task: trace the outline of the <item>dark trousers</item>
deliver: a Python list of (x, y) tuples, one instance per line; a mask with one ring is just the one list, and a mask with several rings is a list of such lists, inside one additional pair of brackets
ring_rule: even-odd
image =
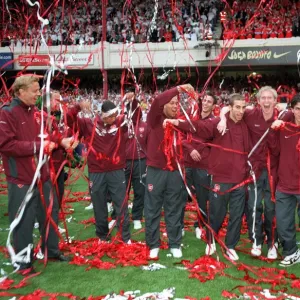
[[(51, 216), (56, 226), (58, 222), (58, 203), (56, 194), (50, 180), (42, 185), (45, 204), (42, 202), (40, 192), (37, 186), (34, 188), (32, 197), (27, 204), (22, 218), (20, 222), (13, 232), (13, 245), (17, 253), (26, 248), (29, 244), (33, 244), (33, 231), (36, 217), (40, 225), (40, 231), (42, 238), (42, 249), (44, 253), (47, 247), (47, 253), (49, 258), (58, 256), (60, 252), (58, 246), (59, 239), (54, 227), (50, 221), (48, 236), (45, 235), (49, 220), (46, 220), (46, 216), (47, 210), (50, 204), (50, 194), (53, 194), (52, 200), (53, 198)], [(9, 220), (11, 224), (15, 218), (19, 208), (29, 188), (29, 185), (19, 185), (11, 183), (8, 183), (8, 208)]]
[[(132, 211), (132, 220), (141, 220), (143, 216), (144, 203), (145, 187), (143, 183), (145, 183), (144, 177), (146, 170), (146, 158), (138, 160), (127, 160), (126, 165), (125, 175), (126, 181), (126, 186), (128, 189), (128, 195), (132, 184), (134, 193), (134, 197)], [(140, 180), (143, 179), (143, 182)]]
[(122, 239), (125, 243), (130, 239), (129, 220), (128, 208), (126, 196), (126, 190), (125, 175), (123, 169), (108, 172), (98, 173), (89, 173), (90, 189), (91, 200), (92, 200), (96, 225), (96, 235), (102, 240), (106, 240), (108, 237), (108, 224), (107, 220), (108, 216), (107, 205), (107, 192), (111, 195), (117, 219), (117, 226), (122, 235)]
[(160, 244), (160, 223), (162, 207), (164, 208), (164, 212), (167, 231), (169, 242), (169, 248), (179, 248), (181, 243), (182, 236), (181, 223), (181, 216), (184, 203), (182, 195), (183, 183), (180, 173), (177, 171), (173, 171), (173, 172), (152, 167), (147, 167), (145, 198), (145, 213), (146, 235), (146, 242), (150, 249), (159, 248)]
[[(271, 193), (267, 169), (263, 169), (261, 176), (257, 179), (257, 196), (256, 211), (254, 212), (255, 192), (254, 185), (250, 184), (248, 188), (249, 193), (248, 206), (248, 216), (249, 218), (248, 223), (251, 239), (253, 243), (255, 238), (257, 245), (262, 245), (264, 240), (263, 229), (267, 236), (268, 244), (268, 248), (271, 248), (274, 242), (277, 242), (278, 238), (277, 231), (272, 225), (275, 217), (275, 203), (271, 199)], [(253, 230), (253, 212), (255, 215), (255, 219), (254, 232)], [(264, 212), (264, 222), (262, 217)]]
[[(209, 196), (209, 190), (206, 188), (210, 186), (210, 177), (206, 170), (202, 169), (194, 168), (185, 168), (186, 174), (186, 183), (192, 192), (191, 188), (193, 185), (195, 189), (197, 202), (200, 209), (200, 212), (206, 223), (207, 219), (207, 203)], [(184, 188), (183, 195), (184, 202), (185, 204), (188, 197), (188, 193), (186, 189), (187, 188)], [(198, 215), (198, 220), (194, 223), (194, 227), (199, 227), (200, 224), (203, 225), (201, 221), (200, 222), (200, 218)], [(182, 227), (184, 223), (184, 216), (185, 208), (184, 206), (182, 213)], [(205, 214), (205, 215), (201, 212), (201, 209)]]
[(61, 207), (64, 194), (64, 190), (65, 174), (64, 169), (62, 169), (57, 179), (56, 186), (55, 184), (57, 195), (59, 206), (60, 209)]
[(296, 206), (300, 204), (300, 195), (287, 194), (277, 191), (276, 194), (276, 211), (277, 227), (279, 238), (283, 248), (283, 256), (287, 256), (292, 254), (296, 252), (298, 248), (296, 242), (296, 235), (295, 216), (295, 212)]
[[(217, 235), (226, 216), (227, 210), (229, 210), (229, 219), (225, 241), (225, 243), (228, 249), (234, 249), (238, 242), (240, 238), (240, 231), (242, 222), (242, 218), (244, 210), (245, 200), (245, 187), (241, 187), (225, 194), (219, 194), (211, 190), (209, 193), (209, 213), (208, 218), (210, 226)], [(233, 187), (235, 184), (226, 183), (222, 183), (212, 182), (211, 189), (218, 188), (221, 193)], [(208, 243), (212, 243), (212, 238), (210, 230), (207, 230), (207, 239)]]

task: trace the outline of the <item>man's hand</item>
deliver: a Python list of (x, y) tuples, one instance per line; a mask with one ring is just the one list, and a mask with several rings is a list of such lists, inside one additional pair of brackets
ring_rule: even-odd
[(192, 85), (190, 84), (183, 84), (185, 85), (181, 85), (177, 87), (179, 93), (184, 92), (188, 92), (188, 93), (192, 92), (196, 92), (195, 91)]
[(283, 127), (285, 122), (281, 120), (276, 120), (272, 123), (271, 128), (273, 129), (277, 129), (281, 127)]
[(276, 109), (280, 112), (285, 110), (286, 106), (286, 103), (277, 103), (276, 105)]
[(50, 153), (52, 152), (54, 148), (56, 148), (57, 145), (53, 142), (51, 142), (47, 140), (45, 140), (44, 143), (44, 150), (46, 153)]
[(64, 138), (61, 140), (61, 144), (59, 144), (67, 150), (71, 148), (71, 149), (75, 149), (79, 143), (79, 141), (74, 139), (74, 137), (70, 137), (68, 138)]
[(169, 123), (170, 123), (175, 126), (178, 126), (179, 122), (178, 119), (165, 119), (163, 123), (163, 128), (166, 128), (168, 122)]
[(201, 160), (201, 156), (199, 152), (195, 149), (190, 153), (191, 158), (195, 161), (198, 162), (202, 161)]
[(227, 123), (226, 118), (221, 118), (221, 119), (217, 126), (218, 131), (223, 135), (226, 133), (227, 125)]

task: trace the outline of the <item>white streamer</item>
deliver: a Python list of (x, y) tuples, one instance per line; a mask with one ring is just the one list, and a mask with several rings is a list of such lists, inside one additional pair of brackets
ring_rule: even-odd
[(221, 89), (224, 82), (224, 77), (219, 86), (219, 89)]
[(149, 29), (147, 39), (148, 41), (150, 40), (150, 36), (154, 30), (156, 26), (156, 21), (158, 10), (158, 0), (155, 0), (154, 11), (153, 17), (150, 23), (150, 31)]
[(247, 162), (250, 167), (250, 175), (252, 176), (254, 188), (254, 196), (255, 194), (254, 200), (254, 204), (252, 214), (253, 222), (251, 230), (252, 230), (252, 236), (254, 245), (258, 246), (256, 242), (255, 224), (256, 219), (256, 215), (257, 197), (257, 184), (255, 172), (254, 173), (253, 168), (251, 162), (248, 160)]
[(184, 114), (184, 115), (191, 126), (193, 129), (195, 133), (196, 131), (196, 129), (192, 123), (188, 115), (180, 102), (179, 103), (180, 107), (182, 110)]
[(168, 50), (168, 54), (166, 62), (164, 64), (163, 69), (164, 73), (162, 75), (158, 75), (157, 78), (157, 79), (161, 80), (165, 80), (169, 75), (172, 71), (175, 71), (177, 63), (176, 60), (176, 52), (174, 52), (175, 54), (175, 58), (173, 68), (168, 70), (167, 72), (165, 69), (165, 68), (169, 59), (170, 55), (170, 46), (169, 44)]

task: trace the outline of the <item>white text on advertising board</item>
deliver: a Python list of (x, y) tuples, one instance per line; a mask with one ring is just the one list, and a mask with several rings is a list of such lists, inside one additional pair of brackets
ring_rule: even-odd
[(12, 59), (12, 55), (11, 54), (7, 55), (1, 55), (0, 53), (0, 60), (11, 60)]
[[(233, 60), (240, 60), (240, 61), (245, 60), (256, 59), (254, 60), (268, 59), (266, 60), (271, 59), (273, 58), (272, 51), (270, 50), (257, 50), (241, 51), (232, 50), (232, 51), (229, 56), (228, 54), (228, 59)], [(274, 54), (274, 58), (276, 58), (275, 56)]]
[(66, 64), (68, 65), (66, 66), (76, 66), (93, 65), (94, 63), (94, 58), (92, 53), (77, 53), (79, 54), (72, 55), (68, 54), (62, 55), (57, 55), (56, 57), (56, 61), (58, 62), (62, 62)]

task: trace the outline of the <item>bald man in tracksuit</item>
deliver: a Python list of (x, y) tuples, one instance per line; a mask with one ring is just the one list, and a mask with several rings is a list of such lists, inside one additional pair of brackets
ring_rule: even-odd
[[(173, 88), (162, 93), (154, 99), (147, 117), (148, 134), (147, 141), (147, 171), (146, 180), (145, 203), (146, 242), (150, 250), (150, 258), (158, 258), (160, 242), (160, 220), (162, 207), (164, 207), (165, 218), (169, 243), (169, 247), (173, 257), (179, 258), (182, 257), (181, 244), (182, 235), (181, 224), (181, 215), (184, 204), (182, 195), (183, 185), (183, 181), (179, 172), (176, 160), (174, 157), (168, 166), (167, 157), (162, 148), (164, 143), (164, 132), (163, 123), (166, 118), (175, 118), (178, 112), (179, 102), (178, 97), (179, 93), (193, 91), (192, 85), (184, 85)], [(174, 149), (175, 152), (179, 149)]]

